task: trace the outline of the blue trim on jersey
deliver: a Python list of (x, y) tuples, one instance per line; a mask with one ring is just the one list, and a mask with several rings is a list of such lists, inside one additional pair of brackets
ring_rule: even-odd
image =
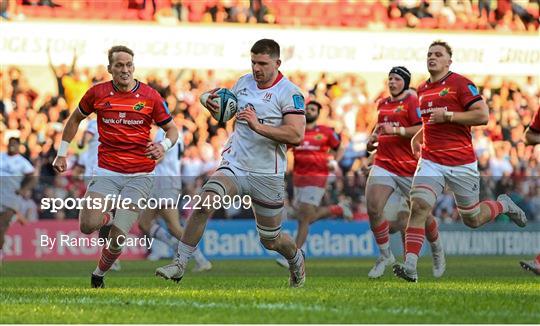
[(155, 123), (159, 126), (162, 126), (166, 124), (171, 121), (172, 121), (172, 117), (170, 115), (168, 118), (161, 122)]
[(479, 92), (476, 86), (472, 84), (468, 84), (467, 86), (469, 90), (471, 93), (471, 95), (475, 96), (479, 95)]
[(138, 80), (134, 80), (136, 81), (136, 85), (134, 87), (131, 91), (133, 93), (137, 91), (140, 87), (140, 82)]
[(170, 110), (169, 110), (167, 102), (164, 100), (163, 99), (162, 103), (165, 109), (166, 113), (170, 115)]

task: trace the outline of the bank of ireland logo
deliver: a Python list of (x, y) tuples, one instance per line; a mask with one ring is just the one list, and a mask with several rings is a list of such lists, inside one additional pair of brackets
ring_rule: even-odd
[(124, 112), (119, 112), (119, 118), (125, 118), (126, 117), (126, 113)]
[(145, 102), (139, 102), (137, 103), (133, 106), (134, 111), (135, 110), (136, 111), (140, 111), (144, 108), (145, 104)]

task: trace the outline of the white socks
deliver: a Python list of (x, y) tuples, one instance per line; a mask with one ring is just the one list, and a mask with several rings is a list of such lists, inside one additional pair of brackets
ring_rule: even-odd
[(185, 268), (186, 267), (189, 260), (193, 254), (195, 252), (196, 248), (186, 244), (181, 241), (178, 244), (177, 255), (176, 259), (181, 266)]
[(290, 267), (295, 266), (299, 266), (303, 260), (303, 256), (300, 250), (301, 249), (297, 249), (295, 256), (292, 259), (288, 259), (288, 262)]

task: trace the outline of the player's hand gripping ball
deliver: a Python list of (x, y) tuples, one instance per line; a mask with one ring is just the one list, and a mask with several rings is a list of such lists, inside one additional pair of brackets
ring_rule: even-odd
[(229, 90), (225, 88), (219, 88), (217, 89), (203, 93), (200, 98), (201, 104), (206, 107), (215, 119), (220, 123), (225, 122), (229, 120), (234, 117), (237, 111), (237, 99), (235, 95)]

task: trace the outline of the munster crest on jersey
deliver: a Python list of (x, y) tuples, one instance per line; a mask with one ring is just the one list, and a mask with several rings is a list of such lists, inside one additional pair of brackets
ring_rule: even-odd
[(133, 106), (134, 111), (135, 110), (136, 111), (140, 111), (144, 108), (145, 104), (145, 102), (139, 102), (137, 103)]
[(399, 105), (394, 111), (395, 113), (399, 113), (399, 112), (403, 111), (404, 107), (403, 105)]
[(439, 97), (440, 95), (441, 97), (447, 95), (449, 92), (449, 88), (445, 88), (439, 93)]

